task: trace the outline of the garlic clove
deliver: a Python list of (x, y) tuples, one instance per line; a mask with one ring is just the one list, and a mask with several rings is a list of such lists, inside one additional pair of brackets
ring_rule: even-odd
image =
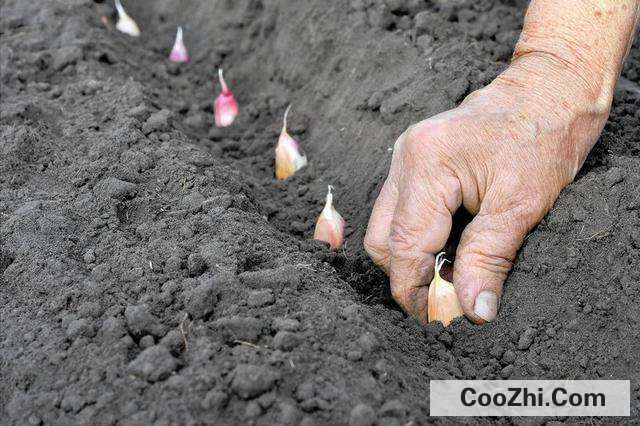
[(238, 113), (238, 104), (232, 93), (225, 82), (223, 75), (223, 71), (220, 67), (218, 71), (219, 79), (221, 87), (221, 92), (214, 101), (214, 119), (216, 127), (226, 127), (232, 124)]
[(112, 29), (111, 23), (108, 17), (103, 15), (102, 17), (101, 15), (101, 23), (105, 26), (107, 30), (111, 31)]
[(178, 26), (176, 37), (173, 47), (169, 56), (169, 59), (174, 62), (189, 62), (189, 55), (185, 45), (183, 41), (183, 31), (181, 26)]
[(444, 253), (440, 253), (436, 258), (435, 266), (434, 277), (429, 287), (428, 298), (428, 322), (437, 321), (442, 322), (444, 326), (448, 326), (452, 320), (463, 315), (463, 312), (453, 284), (443, 279), (440, 274), (441, 267), (447, 260), (443, 258)]
[(134, 20), (128, 15), (121, 4), (120, 0), (115, 0), (115, 5), (117, 10), (118, 16), (118, 21), (116, 25), (116, 29), (126, 34), (136, 37), (140, 36), (140, 30), (138, 26)]
[(346, 223), (342, 216), (337, 212), (333, 206), (333, 198), (332, 191), (333, 187), (329, 184), (325, 205), (316, 223), (313, 239), (329, 243), (331, 249), (335, 250), (342, 246), (344, 239), (344, 230)]
[(283, 120), (283, 127), (276, 146), (275, 153), (275, 170), (276, 178), (280, 180), (286, 179), (293, 175), (300, 169), (307, 165), (307, 157), (301, 153), (298, 142), (287, 133), (287, 118), (291, 105), (289, 105), (285, 112)]

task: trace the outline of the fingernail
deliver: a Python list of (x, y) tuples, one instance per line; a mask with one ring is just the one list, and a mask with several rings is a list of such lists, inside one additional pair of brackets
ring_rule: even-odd
[(481, 318), (486, 321), (493, 321), (497, 315), (498, 305), (498, 298), (496, 294), (492, 291), (481, 291), (477, 296), (475, 302), (474, 309), (474, 313)]

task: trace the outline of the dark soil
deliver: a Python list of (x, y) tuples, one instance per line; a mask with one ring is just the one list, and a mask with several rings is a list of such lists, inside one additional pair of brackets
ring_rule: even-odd
[[(368, 261), (361, 244), (370, 210), (388, 168), (394, 139), (410, 124), (455, 106), (465, 95), (489, 82), (507, 63), (520, 28), (525, 4), (517, 1), (432, 0), (272, 1), (263, 0), (129, 1), (124, 4), (144, 32), (138, 40), (107, 29), (99, 22), (102, 15), (113, 16), (113, 5), (85, 0), (49, 1), (2, 0), (1, 4), (0, 227), (0, 422), (4, 424), (371, 424), (390, 425), (427, 423), (430, 378), (521, 379), (632, 379), (631, 423), (640, 417), (640, 43), (632, 49), (603, 135), (574, 184), (564, 191), (553, 210), (528, 238), (506, 286), (500, 315), (494, 323), (477, 327), (462, 318), (445, 330), (438, 324), (423, 327), (403, 314), (390, 298), (387, 279)], [(310, 165), (284, 184), (273, 179), (273, 152), (284, 109), (291, 102), (290, 129), (308, 154)], [(310, 238), (329, 183), (335, 186), (336, 206), (348, 222), (346, 247), (335, 254)], [(235, 125), (222, 131), (213, 127), (212, 104), (218, 89), (216, 69), (221, 65), (242, 109)], [(178, 24), (182, 24), (193, 61), (185, 66), (166, 61)]]

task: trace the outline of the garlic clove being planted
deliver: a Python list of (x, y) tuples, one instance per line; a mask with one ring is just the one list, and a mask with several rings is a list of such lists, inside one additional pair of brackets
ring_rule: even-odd
[(437, 321), (442, 322), (444, 326), (448, 326), (454, 318), (462, 316), (463, 312), (453, 284), (443, 279), (439, 273), (446, 259), (443, 258), (444, 253), (439, 253), (436, 258), (435, 265), (434, 277), (429, 287), (428, 298), (428, 322)]
[(223, 71), (220, 67), (218, 71), (219, 79), (221, 87), (221, 92), (214, 101), (214, 118), (216, 127), (226, 127), (232, 124), (238, 113), (238, 104), (231, 91), (228, 87), (223, 76)]
[(140, 35), (140, 29), (136, 23), (126, 12), (120, 1), (121, 0), (115, 0), (115, 5), (117, 10), (118, 16), (118, 21), (116, 25), (116, 29), (126, 34), (136, 37)]
[(183, 41), (183, 31), (181, 26), (178, 26), (176, 37), (173, 47), (169, 56), (169, 59), (174, 62), (189, 62), (189, 55), (185, 45)]
[(333, 198), (332, 191), (333, 187), (329, 184), (325, 205), (316, 223), (313, 239), (329, 243), (331, 249), (336, 250), (343, 244), (344, 238), (344, 230), (346, 223), (342, 216), (337, 212), (333, 206)]
[(293, 175), (300, 169), (307, 165), (307, 157), (300, 152), (300, 148), (298, 143), (287, 131), (287, 118), (291, 105), (289, 105), (284, 114), (282, 131), (279, 137), (275, 151), (275, 169), (276, 178), (280, 180), (286, 179)]

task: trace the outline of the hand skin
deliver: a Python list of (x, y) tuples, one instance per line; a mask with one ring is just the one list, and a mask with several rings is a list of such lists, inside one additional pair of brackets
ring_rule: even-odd
[(549, 211), (562, 189), (573, 180), (605, 124), (611, 105), (614, 87), (640, 15), (640, 0), (596, 0), (576, 2), (533, 0), (526, 15), (524, 27), (510, 66), (488, 86), (469, 95), (460, 106), (411, 126), (396, 141), (388, 177), (374, 205), (364, 242), (365, 248), (373, 261), (389, 275), (392, 295), (400, 306), (423, 323), (427, 322), (428, 285), (433, 276), (435, 255), (443, 249), (452, 227), (452, 215), (461, 205), (476, 216), (463, 232), (454, 263), (453, 282), (466, 317), (479, 324), (496, 319), (503, 285), (517, 252), (527, 234)]

